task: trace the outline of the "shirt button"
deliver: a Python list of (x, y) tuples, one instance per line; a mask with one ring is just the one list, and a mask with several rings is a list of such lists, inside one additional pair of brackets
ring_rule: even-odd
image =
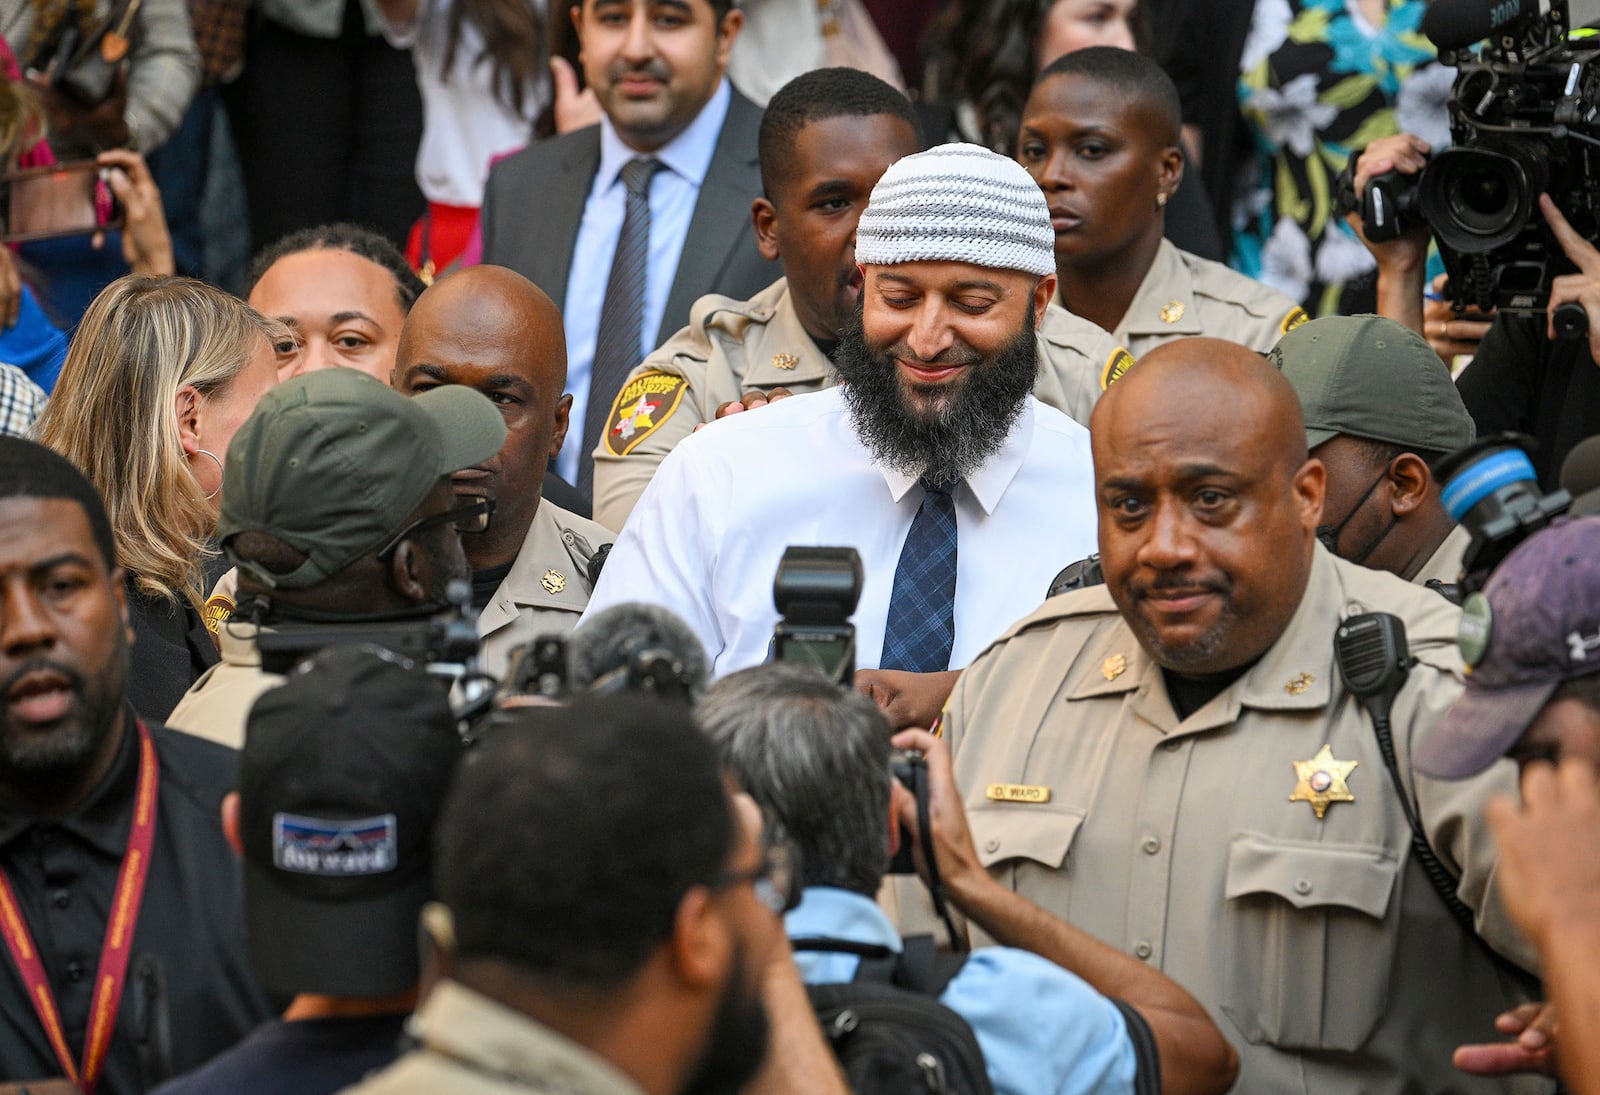
[(1161, 847), (1161, 841), (1156, 836), (1147, 836), (1142, 841), (1141, 846), (1144, 852), (1151, 855), (1158, 853)]
[(1306, 895), (1312, 893), (1313, 885), (1308, 879), (1301, 879), (1296, 882), (1294, 887), (1297, 893), (1302, 895)]
[(1150, 958), (1153, 952), (1153, 948), (1148, 942), (1140, 941), (1134, 946), (1134, 953), (1140, 960), (1146, 960)]
[(82, 981), (86, 974), (85, 964), (80, 960), (74, 959), (67, 964), (67, 973), (70, 981), (77, 982)]
[(996, 839), (989, 839), (985, 844), (985, 850), (992, 853), (998, 850), (1000, 846), (1000, 842)]
[(56, 889), (51, 896), (51, 900), (57, 909), (65, 909), (71, 904), (71, 892), (66, 889)]

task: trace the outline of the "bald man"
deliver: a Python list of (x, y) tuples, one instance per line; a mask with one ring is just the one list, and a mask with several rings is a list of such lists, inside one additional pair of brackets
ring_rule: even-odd
[(479, 610), (480, 663), (488, 673), (502, 675), (511, 650), (541, 634), (570, 632), (587, 604), (597, 571), (590, 573), (597, 552), (615, 539), (609, 531), (540, 497), (547, 466), (561, 449), (568, 427), (572, 396), (564, 393), (567, 364), (565, 338), (560, 313), (548, 296), (525, 277), (501, 266), (476, 266), (441, 279), (419, 297), (401, 332), (392, 385), (407, 396), (452, 383), (476, 389), (500, 407), (508, 429), (505, 444), (493, 458), (454, 474), (456, 495), (492, 500), (494, 509), (487, 531), (461, 537), (473, 574), (473, 602)]
[[(1184, 339), (1153, 350), (1100, 400), (1090, 425), (1104, 586), (1055, 597), (980, 655), (960, 678), (943, 717), (978, 854), (999, 879), (1067, 921), (1157, 967), (1196, 996), (1240, 1052), (1240, 1092), (1386, 1093), (1490, 1090), (1450, 1065), (1457, 1044), (1493, 1038), (1492, 1019), (1510, 1003), (1511, 964), (1491, 955), (1482, 940), (1527, 964), (1532, 956), (1491, 897), (1492, 847), (1481, 817), (1490, 793), (1515, 789), (1514, 772), (1501, 768), (1469, 784), (1436, 783), (1410, 773), (1411, 746), (1462, 692), (1462, 665), (1455, 644), (1459, 611), (1430, 591), (1335, 558), (1314, 537), (1323, 507), (1324, 467), (1309, 457), (1296, 392), (1259, 354), (1220, 340)], [(1408, 822), (1369, 719), (1335, 670), (1334, 637), (1341, 620), (1375, 608), (1402, 619), (1415, 660), (1393, 704), (1392, 733), (1400, 773), (1429, 837), (1484, 938), (1463, 929), (1418, 866)]]

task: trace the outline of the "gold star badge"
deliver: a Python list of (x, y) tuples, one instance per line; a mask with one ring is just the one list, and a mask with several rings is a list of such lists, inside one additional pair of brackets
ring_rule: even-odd
[(1292, 762), (1296, 771), (1298, 782), (1288, 801), (1309, 801), (1318, 819), (1322, 819), (1331, 802), (1351, 802), (1355, 801), (1345, 781), (1360, 762), (1336, 760), (1332, 755), (1330, 746), (1325, 744), (1311, 760)]
[(546, 571), (541, 580), (541, 585), (549, 594), (554, 595), (561, 593), (566, 587), (566, 579), (564, 575), (553, 569)]
[(1305, 693), (1311, 684), (1316, 680), (1312, 674), (1302, 672), (1286, 683), (1284, 687), (1286, 692), (1293, 697)]
[(1162, 322), (1168, 324), (1174, 324), (1180, 320), (1184, 314), (1185, 307), (1182, 301), (1175, 299), (1168, 301), (1160, 310), (1159, 315)]
[(1113, 681), (1127, 669), (1127, 661), (1123, 654), (1117, 653), (1105, 659), (1101, 668), (1102, 675), (1106, 681)]
[(774, 355), (772, 363), (775, 368), (783, 370), (792, 370), (798, 365), (799, 359), (796, 355), (785, 352), (781, 352)]

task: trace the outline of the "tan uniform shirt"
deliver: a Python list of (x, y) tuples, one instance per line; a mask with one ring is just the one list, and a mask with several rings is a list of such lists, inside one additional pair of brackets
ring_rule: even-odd
[[(781, 279), (746, 302), (709, 294), (695, 303), (689, 323), (634, 370), (614, 401), (604, 436), (594, 451), (594, 516), (602, 526), (619, 530), (667, 453), (699, 425), (713, 421), (718, 405), (740, 399), (746, 390), (784, 387), (797, 394), (828, 388), (838, 380), (833, 365), (804, 330), (787, 289), (786, 279)], [(1105, 382), (1130, 366), (1133, 358), (1105, 331), (1053, 304), (1039, 329), (1040, 371), (1033, 394), (1085, 425)]]
[(420, 1044), (392, 1065), (346, 1091), (352, 1095), (504, 1095), (645, 1095), (641, 1088), (612, 1064), (524, 1015), (452, 981), (439, 982), (407, 1025), (408, 1031)]
[(1138, 358), (1158, 346), (1182, 337), (1203, 336), (1229, 340), (1263, 353), (1271, 349), (1285, 333), (1309, 318), (1293, 299), (1226, 266), (1183, 251), (1164, 239), (1152, 264), (1113, 336)]
[[(1245, 675), (1182, 722), (1173, 713), (1161, 671), (1144, 652), (1102, 586), (1053, 598), (972, 663), (957, 683), (944, 719), (979, 858), (1003, 881), (1048, 910), (1163, 971), (1198, 997), (1241, 1055), (1238, 1091), (1321, 1095), (1538, 1090), (1541, 1086), (1473, 1081), (1451, 1067), (1451, 1051), (1462, 1042), (1499, 1040), (1492, 1018), (1513, 1002), (1478, 943), (1461, 931), (1410, 855), (1408, 827), (1380, 754), (1371, 720), (1341, 687), (1331, 644), (1341, 614), (1380, 609), (1402, 617), (1416, 664), (1393, 707), (1393, 736), (1401, 770), (1408, 773), (1412, 742), (1449, 708), (1463, 687), (1455, 638), (1459, 610), (1433, 592), (1336, 559), (1318, 546), (1307, 592), (1284, 634)], [(1478, 779), (1455, 784), (1411, 779), (1434, 849), (1461, 877), (1458, 894), (1476, 912), (1482, 934), (1529, 967), (1533, 956), (1491, 896), (1493, 846), (1481, 813), (1491, 792), (1516, 792), (1515, 769), (1506, 761)], [(1314, 761), (1326, 746), (1354, 801), (1327, 801), (1325, 817), (1291, 794), (1340, 790), (1332, 765)]]
[(478, 662), (483, 670), (499, 678), (506, 670), (510, 651), (540, 635), (571, 632), (588, 602), (592, 588), (587, 575), (591, 558), (604, 545), (612, 543), (615, 535), (600, 525), (542, 500), (513, 566), (479, 616), (476, 628), (482, 643)]
[(281, 683), (282, 676), (263, 671), (255, 640), (258, 629), (255, 625), (237, 621), (224, 621), (217, 635), (221, 660), (197, 679), (166, 720), (167, 727), (238, 749), (243, 747), (246, 722), (250, 709), (260, 695)]
[(1461, 576), (1464, 554), (1470, 543), (1470, 535), (1465, 528), (1458, 525), (1447, 537), (1411, 581), (1421, 586), (1430, 580), (1436, 579), (1444, 583), (1451, 584), (1458, 582)]

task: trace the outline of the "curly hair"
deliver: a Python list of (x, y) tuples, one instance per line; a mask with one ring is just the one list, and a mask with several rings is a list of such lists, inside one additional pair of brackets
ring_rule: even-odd
[(350, 223), (341, 222), (298, 230), (269, 245), (256, 255), (251, 264), (245, 294), (247, 298), (271, 266), (288, 256), (314, 250), (347, 251), (383, 267), (395, 279), (397, 296), (402, 313), (407, 314), (426, 286), (409, 265), (404, 256), (387, 238), (372, 230)]

